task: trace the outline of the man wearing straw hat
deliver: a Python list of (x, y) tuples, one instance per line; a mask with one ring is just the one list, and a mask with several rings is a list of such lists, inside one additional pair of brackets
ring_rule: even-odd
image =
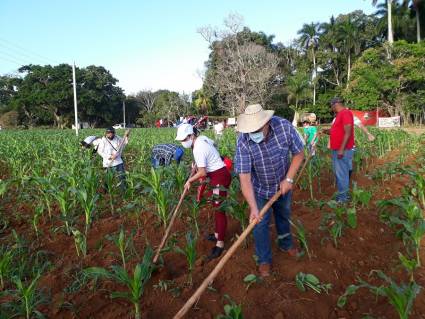
[(255, 250), (258, 258), (259, 270), (261, 276), (265, 277), (270, 275), (272, 258), (269, 228), (271, 209), (267, 211), (263, 218), (259, 221), (259, 212), (273, 195), (280, 189), (282, 194), (272, 206), (278, 237), (277, 243), (279, 248), (291, 256), (296, 256), (297, 250), (293, 245), (290, 227), (291, 204), (293, 180), (304, 158), (304, 144), (302, 139), (290, 122), (285, 119), (275, 116), (273, 110), (264, 110), (260, 104), (247, 106), (244, 113), (238, 117), (237, 130), (241, 133), (238, 138), (234, 169), (239, 174), (242, 192), (250, 208), (250, 221), (256, 220), (257, 224), (254, 229)]

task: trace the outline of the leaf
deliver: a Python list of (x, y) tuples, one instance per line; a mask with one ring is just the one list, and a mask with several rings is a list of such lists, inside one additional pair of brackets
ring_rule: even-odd
[(246, 283), (253, 282), (257, 280), (257, 276), (254, 274), (250, 274), (248, 275), (242, 280)]
[(306, 274), (305, 279), (305, 280), (314, 285), (316, 285), (320, 284), (320, 282), (318, 278), (312, 274)]
[(347, 211), (347, 222), (350, 227), (354, 229), (355, 228), (357, 227), (357, 219), (356, 212), (355, 208), (349, 208)]

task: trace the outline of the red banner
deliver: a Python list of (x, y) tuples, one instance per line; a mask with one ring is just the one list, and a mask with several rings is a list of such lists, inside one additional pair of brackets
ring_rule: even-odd
[[(377, 123), (377, 110), (368, 111), (364, 111), (350, 110), (353, 114), (356, 117), (361, 121), (363, 125), (368, 126), (375, 126)], [(383, 112), (379, 111), (379, 116), (383, 116), (384, 115)]]

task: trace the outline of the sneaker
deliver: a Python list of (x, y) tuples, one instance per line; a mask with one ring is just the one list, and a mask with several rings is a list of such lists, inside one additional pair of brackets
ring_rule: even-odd
[(210, 255), (207, 257), (209, 260), (217, 258), (221, 255), (224, 249), (225, 248), (217, 247), (219, 246), (214, 246), (212, 250), (211, 251)]
[(271, 269), (271, 265), (266, 263), (264, 264), (260, 264), (258, 269), (261, 277), (266, 277), (270, 276)]
[(216, 238), (214, 233), (210, 233), (212, 234), (209, 234), (204, 238), (209, 241), (216, 242), (217, 240), (217, 238)]

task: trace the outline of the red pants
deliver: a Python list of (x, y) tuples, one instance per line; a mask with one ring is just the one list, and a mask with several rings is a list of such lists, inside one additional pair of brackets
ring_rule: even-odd
[[(223, 200), (216, 197), (227, 197), (227, 191), (220, 189), (220, 187), (228, 189), (230, 185), (231, 181), (231, 176), (229, 172), (226, 167), (224, 167), (213, 172), (208, 173), (207, 176), (210, 179), (209, 184), (211, 190), (208, 190), (207, 197), (212, 198), (212, 206), (216, 208), (215, 213), (215, 231), (218, 235), (218, 241), (224, 241), (227, 225), (227, 218), (224, 212), (220, 211), (219, 208)], [(197, 193), (197, 201), (200, 201), (206, 188), (207, 184), (205, 180), (206, 178), (201, 178), (201, 184), (198, 188)]]

